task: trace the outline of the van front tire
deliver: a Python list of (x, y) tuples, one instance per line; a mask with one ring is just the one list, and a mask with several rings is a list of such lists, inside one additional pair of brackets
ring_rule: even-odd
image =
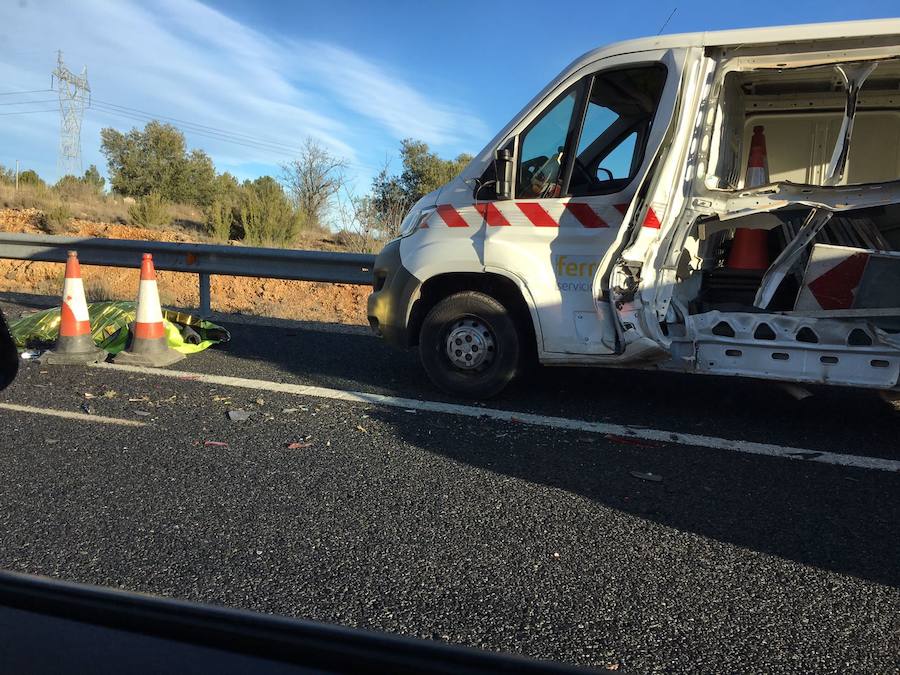
[(434, 384), (444, 391), (456, 396), (477, 399), (489, 398), (499, 393), (516, 375), (520, 353), (520, 337), (513, 318), (505, 307), (491, 296), (475, 291), (455, 293), (438, 302), (427, 314), (422, 324), (419, 339), (420, 356), (424, 369)]

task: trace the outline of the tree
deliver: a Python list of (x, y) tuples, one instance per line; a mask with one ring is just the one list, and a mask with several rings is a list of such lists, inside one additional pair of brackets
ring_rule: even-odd
[(111, 128), (101, 129), (101, 150), (107, 159), (111, 186), (113, 191), (124, 196), (139, 197), (156, 193), (166, 200), (191, 203), (204, 206), (214, 198), (212, 184), (215, 177), (215, 170), (210, 158), (202, 150), (192, 150), (188, 155), (184, 135), (176, 127), (151, 120), (142, 131), (135, 128), (126, 134)]
[(236, 232), (241, 229), (240, 236), (243, 236), (240, 219), (241, 193), (242, 188), (234, 177), (230, 173), (226, 172), (214, 178), (213, 187), (214, 196), (211, 203), (204, 209), (207, 232), (218, 241), (228, 241)]
[(245, 181), (241, 194), (240, 215), (240, 223), (243, 228), (245, 241), (257, 245), (286, 247), (292, 244), (297, 236), (300, 224), (298, 216), (280, 184), (270, 176), (264, 176), (252, 181)]
[(20, 172), (19, 177), (19, 184), (37, 187), (42, 187), (46, 185), (44, 181), (39, 176), (36, 171), (30, 169)]
[(89, 200), (102, 196), (105, 180), (94, 165), (90, 165), (81, 178), (71, 175), (66, 175), (59, 179), (53, 187), (54, 191), (65, 201), (75, 202)]
[(291, 162), (282, 166), (282, 181), (290, 193), (303, 228), (324, 226), (327, 215), (335, 197), (344, 183), (344, 172), (347, 162), (332, 155), (314, 140), (308, 137), (305, 142), (299, 156)]
[(399, 186), (409, 203), (413, 204), (424, 195), (445, 184), (457, 176), (473, 157), (467, 154), (461, 154), (452, 160), (444, 160), (431, 151), (425, 142), (406, 139), (401, 142), (401, 157), (403, 170), (397, 180)]
[(210, 157), (203, 150), (193, 149), (186, 158), (183, 174), (179, 182), (178, 201), (204, 206), (210, 204), (215, 197), (215, 186), (216, 174), (214, 165)]
[(0, 164), (0, 183), (11, 184), (15, 184), (15, 169), (10, 169)]
[(402, 221), (412, 204), (407, 193), (398, 177), (389, 175), (387, 166), (384, 166), (373, 181), (372, 194), (370, 208), (371, 217), (374, 221), (382, 239), (386, 240), (394, 238), (399, 232)]
[(105, 180), (95, 165), (91, 164), (85, 172), (81, 180), (86, 185), (94, 189), (98, 193), (102, 192), (105, 186)]

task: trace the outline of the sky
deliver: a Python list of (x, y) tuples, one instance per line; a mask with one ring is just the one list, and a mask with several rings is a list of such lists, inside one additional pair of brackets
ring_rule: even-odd
[(275, 174), (309, 136), (346, 161), (353, 189), (362, 194), (385, 161), (396, 171), (400, 139), (409, 137), (425, 141), (443, 157), (477, 152), (557, 73), (580, 54), (609, 42), (663, 32), (673, 33), (782, 24), (888, 17), (899, 14), (895, 0), (790, 2), (763, 0), (747, 3), (669, 0), (662, 2), (545, 2), (396, 0), (392, 2), (348, 1), (144, 0), (3, 0), (0, 4), (0, 165), (34, 169), (51, 182), (56, 179), (60, 118), (50, 78), (60, 48), (67, 66), (78, 74), (86, 66), (93, 104), (84, 113), (81, 141), (84, 168), (95, 163), (104, 175), (107, 167), (100, 151), (100, 129), (109, 126), (125, 131), (156, 116), (184, 129), (189, 147), (206, 150), (220, 171), (230, 171), (241, 179)]

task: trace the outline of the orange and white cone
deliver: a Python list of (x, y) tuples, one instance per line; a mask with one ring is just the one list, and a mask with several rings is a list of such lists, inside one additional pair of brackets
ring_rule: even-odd
[(86, 364), (104, 361), (108, 352), (97, 347), (92, 339), (89, 315), (76, 251), (68, 251), (60, 314), (59, 335), (53, 349), (44, 353), (40, 359), (42, 363), (57, 364)]
[[(736, 228), (727, 264), (729, 269), (748, 270), (766, 270), (769, 266), (768, 241), (768, 230), (760, 229)], [(749, 155), (745, 181), (745, 188), (759, 187), (769, 182), (765, 136), (763, 126), (754, 126)]]
[(183, 359), (184, 355), (169, 347), (165, 330), (154, 268), (151, 254), (145, 252), (142, 259), (140, 279), (135, 321), (131, 327), (128, 344), (125, 349), (114, 356), (114, 362), (136, 365), (159, 367), (169, 365)]

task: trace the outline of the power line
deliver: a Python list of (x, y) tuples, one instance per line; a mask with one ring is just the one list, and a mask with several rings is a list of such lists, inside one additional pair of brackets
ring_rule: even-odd
[(40, 90), (17, 91), (15, 92), (0, 92), (0, 96), (5, 96), (25, 94), (40, 93), (49, 92), (54, 90), (50, 89), (42, 89)]
[(168, 116), (155, 114), (143, 110), (120, 105), (109, 102), (93, 100), (104, 105), (122, 110), (152, 117), (155, 119), (166, 119), (180, 124), (198, 128), (235, 137), (240, 137), (253, 142), (260, 142), (272, 145), (276, 145), (284, 147), (288, 147), (276, 141), (271, 141), (252, 136), (248, 134), (223, 129), (211, 126), (188, 121)]
[(33, 100), (13, 102), (4, 102), (0, 103), (0, 106), (25, 105), (48, 103), (53, 103), (57, 102), (57, 99), (43, 99), (41, 100)]
[(0, 113), (0, 116), (18, 115), (48, 112), (58, 112), (58, 108), (50, 108), (48, 109), (37, 110), (21, 111), (10, 112), (4, 113)]
[[(297, 149), (273, 142), (235, 134), (233, 132), (208, 130), (201, 125), (182, 122), (178, 126), (189, 133), (225, 142), (261, 150), (280, 153), (290, 157), (297, 153)], [(145, 122), (161, 119), (174, 119), (164, 116), (159, 116), (148, 113), (138, 112), (131, 112), (111, 107), (94, 99), (92, 103), (92, 109), (114, 115), (138, 121)]]
[[(262, 142), (247, 141), (242, 139), (216, 133), (188, 127), (181, 125), (183, 131), (228, 143), (240, 145), (251, 148), (280, 153), (287, 155), (292, 155), (296, 153), (296, 149), (280, 146), (266, 144)], [(104, 107), (102, 104), (93, 106), (93, 109), (102, 112), (141, 122), (149, 122), (159, 118), (149, 115), (144, 115), (122, 111)]]
[(94, 100), (95, 107), (110, 113), (139, 119), (156, 120), (167, 120), (177, 122), (178, 126), (198, 133), (211, 134), (218, 136), (237, 139), (257, 144), (266, 145), (282, 149), (292, 149), (277, 142), (260, 139), (246, 135), (205, 126), (169, 117), (127, 108), (123, 106), (115, 106)]

